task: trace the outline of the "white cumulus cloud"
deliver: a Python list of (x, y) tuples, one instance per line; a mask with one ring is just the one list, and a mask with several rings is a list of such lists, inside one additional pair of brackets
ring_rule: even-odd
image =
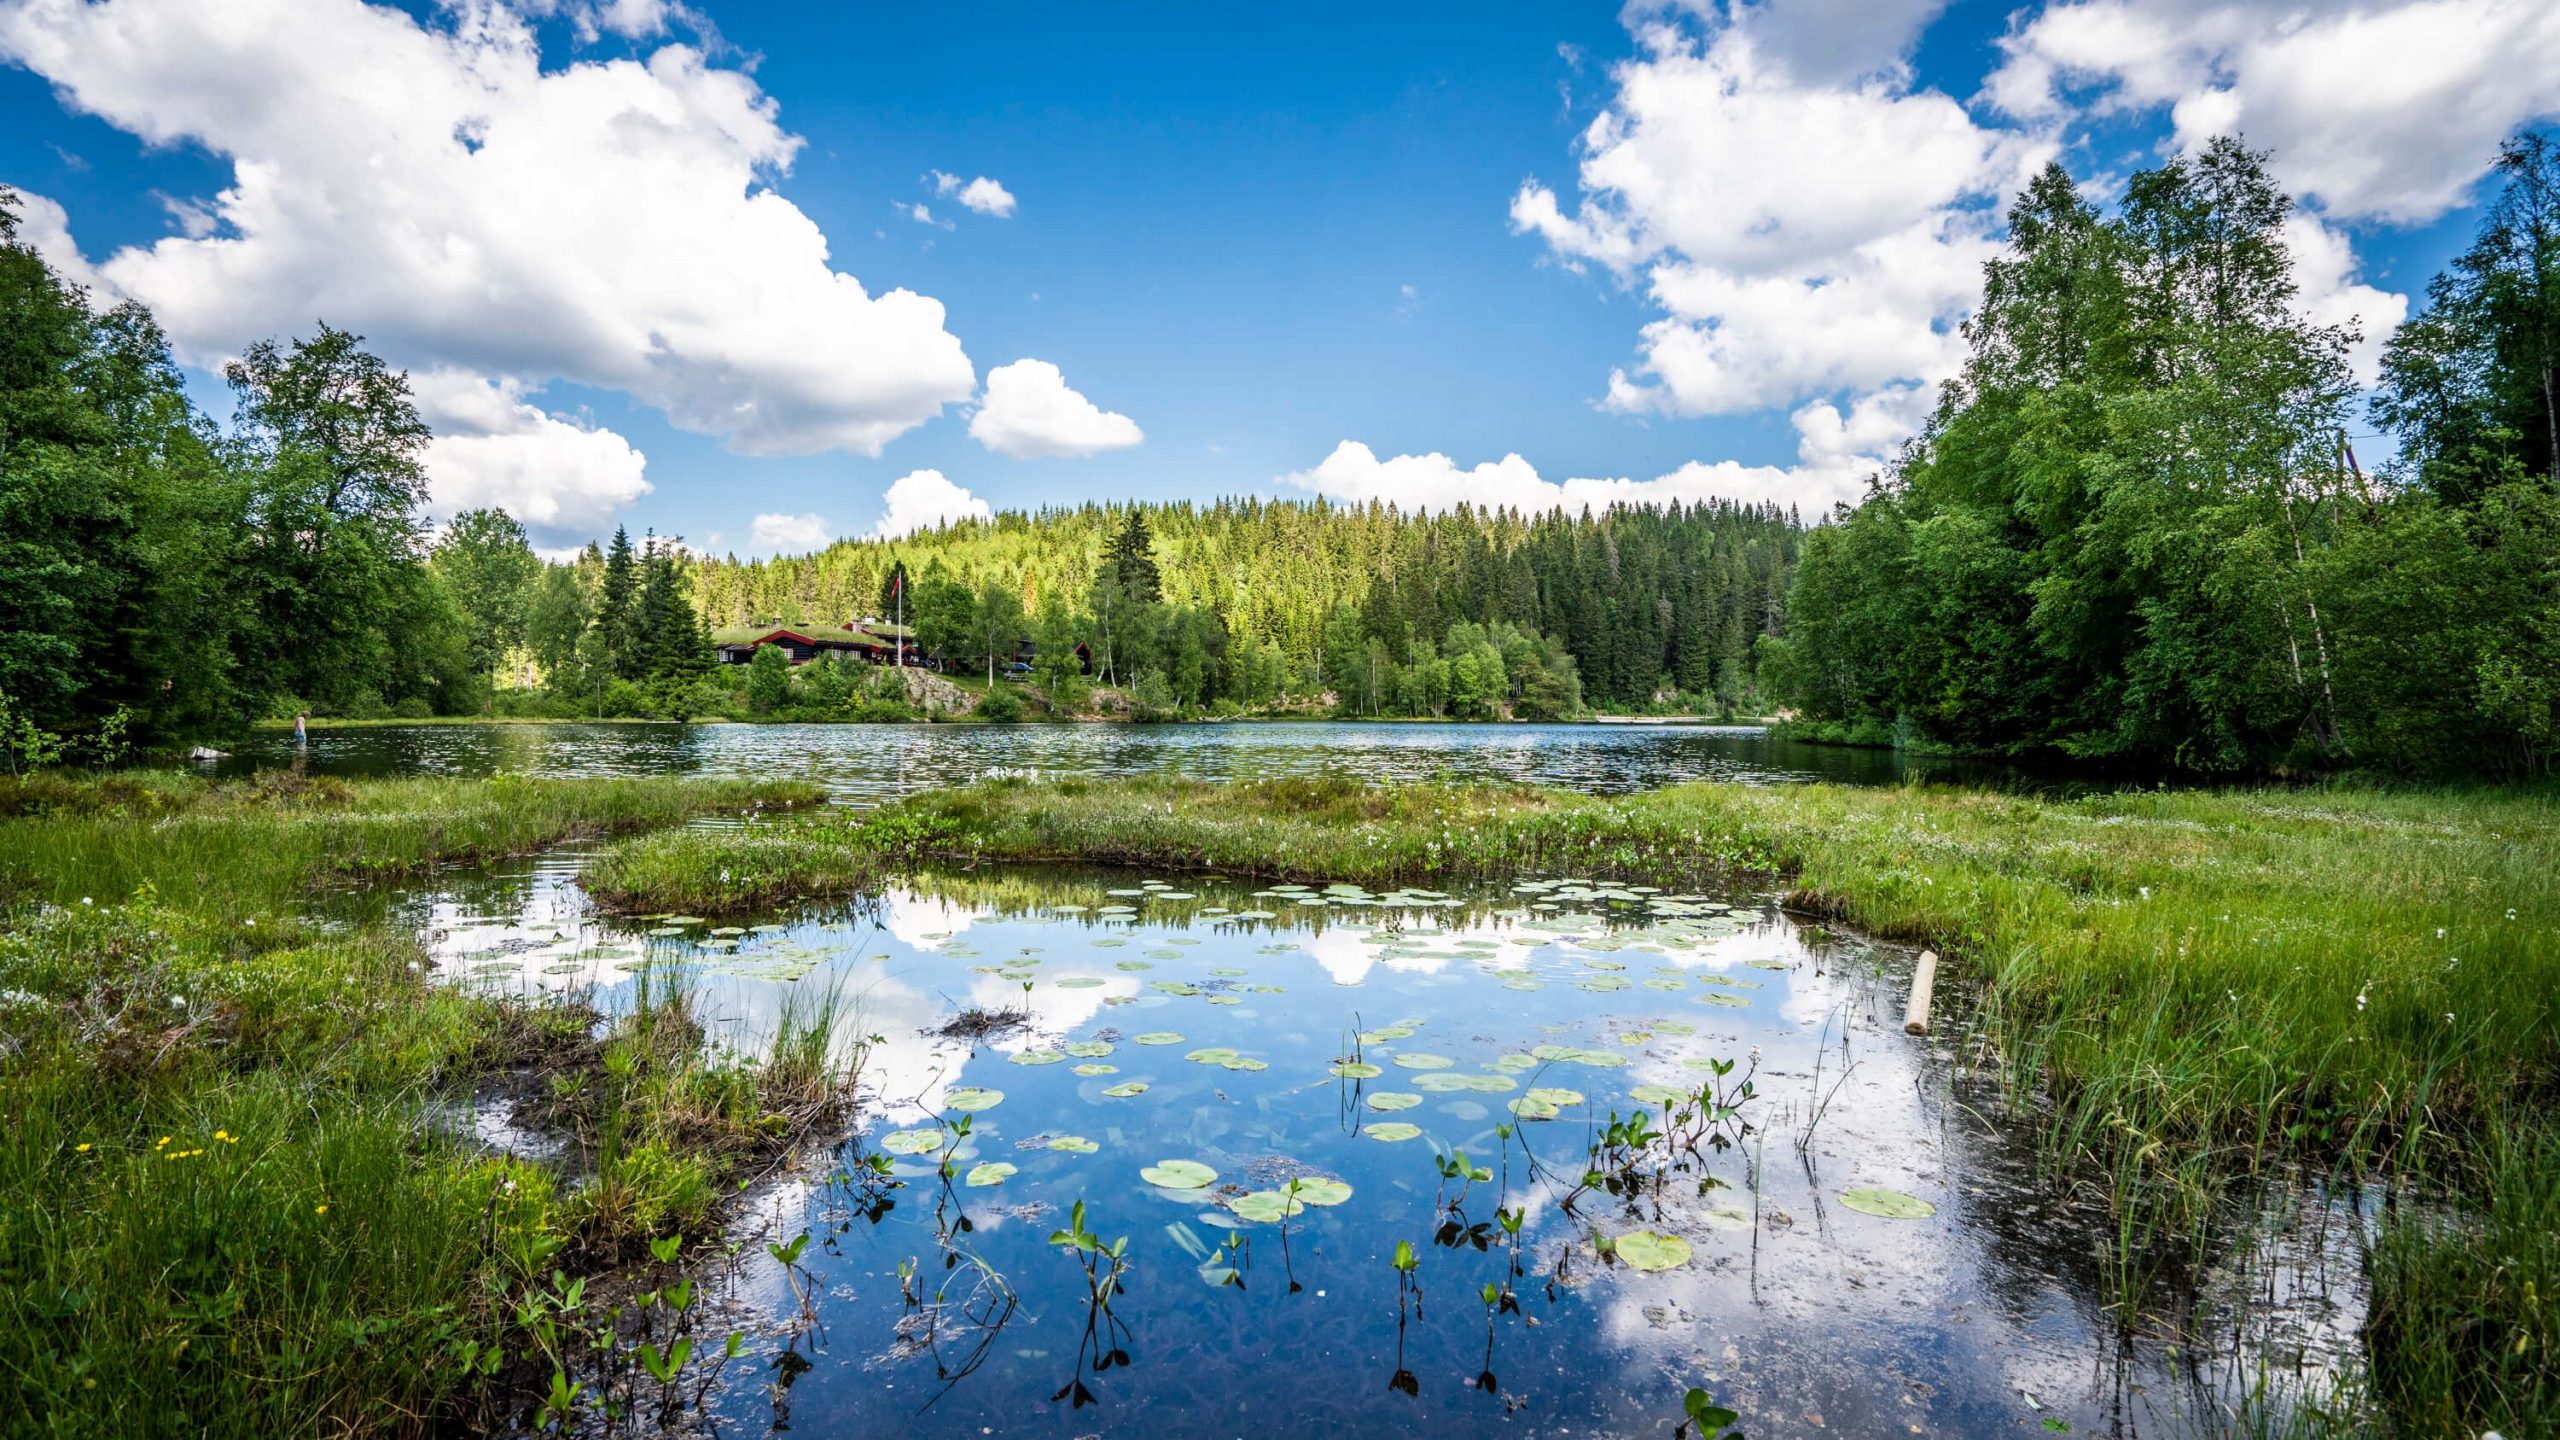
[[(261, 337), (308, 332), (318, 318), (361, 333), (395, 365), (454, 370), (533, 390), (555, 379), (625, 392), (742, 453), (878, 452), (885, 443), (971, 395), (976, 377), (937, 300), (897, 288), (874, 293), (831, 265), (826, 236), (774, 187), (802, 145), (752, 78), (685, 44), (661, 44), (641, 58), (582, 61), (546, 70), (526, 21), (501, 5), (458, 3), (429, 22), (355, 0), (0, 0), (0, 56), (44, 76), (66, 103), (157, 145), (198, 144), (230, 162), (231, 184), (205, 203), (213, 228), (119, 251), (97, 266), (109, 285), (152, 306), (184, 358), (210, 364)], [(619, 3), (591, 11), (599, 24), (633, 35), (655, 34), (677, 7)]]
[(823, 516), (815, 513), (788, 514), (766, 513), (754, 516), (751, 526), (751, 543), (756, 550), (774, 553), (809, 553), (825, 548), (834, 538), (831, 528)]
[(2193, 149), (2219, 134), (2241, 133), (2252, 146), (2272, 149), (2274, 173), (2295, 193), (2313, 198), (2332, 217), (2423, 223), (2466, 201), (2506, 135), (2520, 125), (2560, 113), (2560, 7), (2543, 0), (2298, 0), (2279, 6), (2244, 0), (2071, 0), (2046, 6), (2000, 41), (2004, 61), (1986, 84), (1987, 99), (2010, 114), (2049, 122), (2131, 110), (2167, 110), (2178, 146)]
[(1066, 384), (1058, 367), (1044, 360), (1024, 359), (990, 370), (981, 402), (969, 425), (969, 433), (988, 449), (1015, 458), (1084, 456), (1136, 446), (1144, 439), (1140, 427), (1126, 415), (1105, 411)]
[(1914, 86), (1900, 55), (1935, 6), (1908, 3), (1861, 12), (1872, 22), (1846, 28), (1785, 6), (1704, 5), (1691, 23), (1638, 17), (1639, 54), (1613, 69), (1614, 97), (1581, 136), (1577, 205), (1533, 179), (1512, 199), (1513, 228), (1539, 236), (1565, 264), (1596, 263), (1643, 287), (1663, 314), (1640, 330), (1636, 365), (1612, 374), (1603, 403), (1612, 410), (1685, 416), (1743, 412), (1845, 393), (1851, 397), (1945, 379), (1962, 361), (1958, 322), (1978, 301), (1982, 263), (1997, 251), (1998, 206), (2051, 151), (2035, 135), (1982, 125), (1954, 98)]
[(873, 539), (895, 539), (957, 520), (991, 518), (992, 511), (988, 503), (934, 469), (919, 469), (897, 479), (883, 493), (883, 515), (870, 534)]
[(999, 182), (989, 177), (981, 176), (965, 181), (955, 174), (934, 169), (928, 176), (937, 194), (951, 197), (971, 211), (994, 218), (1011, 218), (1017, 207), (1017, 198)]
[[(1747, 465), (1731, 461), (1691, 462), (1653, 479), (1582, 477), (1548, 481), (1520, 454), (1464, 467), (1441, 452), (1380, 457), (1365, 443), (1345, 439), (1314, 468), (1282, 475), (1277, 480), (1349, 506), (1383, 501), (1406, 511), (1444, 511), (1463, 504), (1479, 508), (1511, 508), (1526, 514), (1603, 509), (1613, 505), (1654, 505), (1715, 499), (1798, 507), (1810, 518), (1863, 494), (1867, 477), (1881, 470), (1882, 458), (1853, 453), (1843, 444), (1824, 449), (1808, 431), (1796, 466)], [(1844, 431), (1836, 411), (1824, 404), (1807, 408), (1825, 419), (1835, 440)], [(1810, 423), (1807, 411), (1796, 416), (1800, 430)]]
[(547, 413), (526, 400), (520, 386), (459, 371), (439, 370), (411, 374), (412, 393), (435, 435), (422, 457), (430, 480), (430, 507), (447, 516), (472, 508), (503, 507), (539, 538), (570, 540), (602, 530), (616, 510), (652, 491), (645, 475), (645, 457), (616, 432)]

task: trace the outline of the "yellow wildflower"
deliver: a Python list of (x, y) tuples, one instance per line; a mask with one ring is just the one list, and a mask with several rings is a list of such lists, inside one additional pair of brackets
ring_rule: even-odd
[(82, 1142), (76, 1146), (76, 1151), (80, 1153), (85, 1153), (91, 1150), (92, 1146), (87, 1142)]
[(324, 1203), (316, 1206), (314, 1210), (314, 1215), (325, 1215), (329, 1209), (328, 1205)]

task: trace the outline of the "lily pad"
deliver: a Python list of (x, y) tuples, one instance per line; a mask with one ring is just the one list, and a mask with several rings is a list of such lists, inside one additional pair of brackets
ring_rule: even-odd
[(1692, 1258), (1693, 1250), (1688, 1241), (1677, 1236), (1669, 1236), (1647, 1231), (1637, 1231), (1616, 1237), (1613, 1249), (1618, 1259), (1635, 1270), (1650, 1272), (1666, 1270), (1686, 1264)]
[(1352, 1187), (1345, 1182), (1323, 1177), (1301, 1177), (1286, 1188), (1302, 1205), (1324, 1207), (1340, 1205), (1352, 1197)]
[(946, 1108), (964, 1113), (979, 1113), (994, 1108), (1004, 1100), (1003, 1092), (995, 1089), (976, 1087), (959, 1087), (947, 1093), (944, 1103)]
[(1018, 1052), (1009, 1057), (1010, 1062), (1017, 1065), (1035, 1066), (1058, 1063), (1067, 1058), (1063, 1051), (1048, 1049), (1035, 1049)]
[(1178, 1032), (1159, 1031), (1143, 1033), (1133, 1037), (1133, 1042), (1141, 1045), (1162, 1046), (1183, 1043), (1186, 1038)]
[(1096, 1040), (1069, 1042), (1061, 1047), (1065, 1055), (1086, 1059), (1097, 1059), (1111, 1055), (1115, 1048), (1111, 1042)]
[(1230, 1047), (1203, 1047), (1187, 1052), (1184, 1058), (1188, 1061), (1204, 1064), (1223, 1064), (1238, 1058), (1238, 1052)]
[(1170, 1159), (1140, 1169), (1141, 1178), (1153, 1185), (1170, 1189), (1203, 1189), (1217, 1179), (1217, 1173), (1209, 1166), (1190, 1160)]
[(1097, 988), (1106, 983), (1102, 977), (1082, 976), (1060, 978), (1056, 983), (1060, 988), (1075, 989)]
[(1276, 1223), (1284, 1218), (1301, 1213), (1305, 1207), (1303, 1200), (1293, 1198), (1281, 1191), (1257, 1191), (1238, 1196), (1228, 1202), (1228, 1207), (1238, 1218), (1263, 1223)]
[(902, 1155), (916, 1155), (937, 1151), (943, 1143), (944, 1133), (937, 1129), (911, 1129), (889, 1133), (879, 1140), (879, 1148), (888, 1153)]
[(1131, 1098), (1146, 1092), (1150, 1086), (1145, 1082), (1139, 1081), (1127, 1081), (1104, 1088), (1101, 1092), (1104, 1096), (1115, 1098)]
[(1678, 1105), (1692, 1098), (1692, 1093), (1663, 1085), (1649, 1084), (1635, 1087), (1630, 1092), (1631, 1099), (1644, 1104), (1666, 1108)]
[(1416, 1070), (1438, 1070), (1450, 1068), (1455, 1062), (1447, 1057), (1432, 1054), (1415, 1052), (1395, 1055), (1392, 1062), (1400, 1068)]
[(985, 1162), (972, 1167), (966, 1174), (964, 1184), (973, 1187), (986, 1187), (1000, 1184), (1017, 1173), (1017, 1166), (1003, 1162)]
[(1087, 1062), (1072, 1067), (1072, 1073), (1087, 1077), (1118, 1073), (1119, 1067), (1105, 1063), (1095, 1062)]
[(1398, 1142), (1409, 1141), (1419, 1137), (1422, 1133), (1419, 1127), (1410, 1123), (1398, 1121), (1372, 1123), (1364, 1127), (1362, 1133), (1372, 1139), (1385, 1142)]
[(1422, 1104), (1423, 1098), (1420, 1094), (1381, 1091), (1369, 1094), (1365, 1101), (1371, 1109), (1383, 1112), (1394, 1112), (1413, 1108)]
[(1329, 1067), (1331, 1073), (1339, 1077), (1354, 1079), (1366, 1079), (1377, 1078), (1383, 1074), (1381, 1067), (1366, 1062), (1352, 1061), (1344, 1061), (1336, 1063)]
[(1048, 1140), (1045, 1148), (1055, 1151), (1080, 1154), (1092, 1154), (1099, 1150), (1098, 1144), (1081, 1136), (1071, 1135), (1061, 1135)]
[(1893, 1189), (1874, 1186), (1860, 1186), (1845, 1190), (1841, 1196), (1842, 1203), (1854, 1211), (1883, 1218), (1904, 1219), (1924, 1218), (1936, 1214), (1936, 1208), (1932, 1203)]

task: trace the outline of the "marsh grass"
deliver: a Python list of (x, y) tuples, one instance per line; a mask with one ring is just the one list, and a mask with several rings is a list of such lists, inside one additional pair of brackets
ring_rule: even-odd
[(1321, 780), (1225, 784), (1135, 779), (1037, 784), (1010, 780), (923, 795), (867, 816), (833, 812), (728, 834), (670, 833), (612, 847), (595, 869), (599, 893), (632, 906), (711, 912), (733, 892), (750, 903), (849, 892), (918, 859), (1075, 861), (1208, 870), (1275, 881), (1433, 884), (1572, 874), (1681, 887), (1751, 879), (1783, 888), (1793, 906), (1943, 952), (2011, 1107), (2032, 1119), (2055, 1183), (2095, 1192), (2118, 1223), (2107, 1267), (2127, 1326), (2147, 1322), (2143, 1302), (2229, 1222), (2231, 1200), (2282, 1167), (2305, 1163), (2436, 1195), (2453, 1223), (2392, 1220), (2375, 1266), (2380, 1391), (2411, 1434), (2535, 1430), (2560, 1385), (2551, 1337), (2554, 1108), (2560, 1091), (2560, 802), (2550, 790), (2255, 789), (2048, 797), (1958, 789), (1695, 785), (1615, 798), (1502, 786), (1377, 788)]
[[(381, 928), (310, 925), (296, 913), (316, 885), (531, 849), (545, 842), (802, 798), (801, 789), (693, 782), (207, 782), (187, 776), (47, 777), (0, 790), (0, 869), (10, 902), (0, 933), (0, 1410), (0, 1431), (52, 1436), (411, 1434), (505, 1415), (517, 1298), (561, 1266), (623, 1251), (631, 1234), (707, 1213), (736, 1175), (798, 1134), (761, 1093), (756, 1065), (708, 1053), (689, 997), (665, 995), (607, 1027), (580, 1006), (537, 1007), (430, 983), (414, 938)], [(540, 1166), (478, 1152), (448, 1118), (480, 1083), (521, 1068), (558, 1097), (602, 1093), (620, 1063), (630, 1089), (610, 1152), (599, 1134), (578, 1131), (581, 1185)], [(811, 1078), (793, 1076), (794, 1105), (807, 1114)]]

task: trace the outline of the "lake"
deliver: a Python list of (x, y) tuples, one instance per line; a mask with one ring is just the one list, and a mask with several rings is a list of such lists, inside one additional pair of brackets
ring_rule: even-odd
[[(2121, 1333), (2101, 1266), (2104, 1208), (2038, 1177), (2026, 1135), (2005, 1123), (1950, 1014), (1932, 1039), (1901, 1032), (1909, 952), (1799, 921), (1761, 891), (1688, 896), (1553, 876), (1463, 894), (1257, 885), (1211, 876), (1019, 867), (913, 878), (858, 904), (734, 923), (597, 914), (577, 885), (581, 856), (568, 850), (411, 893), (397, 902), (451, 983), (628, 1006), (641, 979), (693, 989), (716, 1040), (755, 1054), (793, 996), (840, 995), (839, 1051), (861, 1059), (863, 1106), (847, 1139), (745, 1195), (726, 1240), (737, 1259), (703, 1266), (705, 1344), (739, 1330), (747, 1348), (706, 1402), (719, 1430), (832, 1436), (1669, 1435), (1689, 1386), (1743, 1412), (1751, 1436), (2225, 1433), (2251, 1402), (2276, 1410), (2353, 1362), (2362, 1307), (2351, 1203), (2307, 1191), (2267, 1212), (2255, 1243), (2230, 1246), (2201, 1280), (2188, 1336)], [(1081, 1263), (1051, 1240), (1081, 1202), (1092, 1234), (1128, 1244), (1122, 1290), (1097, 1311)], [(494, 1100), (473, 1121), (490, 1146), (542, 1150)], [(951, 1025), (966, 1012), (1021, 1011), (1020, 1022), (973, 1034)], [(1610, 1128), (1642, 1110), (1654, 1140), (1613, 1147)], [(788, 1267), (765, 1250), (805, 1233), (813, 1240)]]
[[(1773, 739), (1759, 726), (1252, 722), (1170, 725), (851, 725), (461, 724), (371, 727), (316, 731), (299, 762), (312, 773), (352, 776), (519, 773), (547, 776), (689, 774), (802, 778), (823, 783), (846, 801), (872, 804), (908, 791), (960, 784), (995, 772), (1104, 776), (1168, 773), (1210, 780), (1329, 775), (1376, 782), (1515, 781), (1610, 794), (1693, 780), (1891, 784), (1920, 773), (1945, 780), (2013, 783), (2022, 777), (2006, 767)], [(290, 737), (261, 733), (215, 767), (227, 773), (294, 764)]]

